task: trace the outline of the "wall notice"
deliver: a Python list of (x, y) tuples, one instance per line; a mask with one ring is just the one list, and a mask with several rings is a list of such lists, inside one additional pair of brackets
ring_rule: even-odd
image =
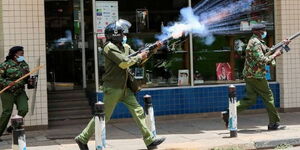
[(96, 1), (96, 27), (97, 37), (98, 39), (102, 39), (105, 38), (104, 31), (106, 26), (111, 23), (118, 20), (118, 1)]

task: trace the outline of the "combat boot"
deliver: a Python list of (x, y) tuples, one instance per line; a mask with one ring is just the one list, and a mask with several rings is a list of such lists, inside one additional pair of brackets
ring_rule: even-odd
[(148, 150), (152, 150), (157, 148), (157, 146), (164, 142), (166, 138), (162, 137), (164, 138), (160, 138), (156, 139), (149, 145), (147, 147)]
[(75, 141), (78, 145), (80, 149), (81, 150), (89, 150), (88, 145), (83, 143), (79, 140), (75, 138)]
[(14, 127), (10, 126), (6, 129), (7, 133), (11, 134), (13, 130), (13, 128)]
[(228, 128), (229, 118), (229, 110), (228, 110), (221, 112), (223, 121), (225, 122), (225, 127)]
[(286, 127), (286, 126), (281, 125), (278, 123), (273, 123), (268, 125), (268, 130), (276, 130), (285, 129)]

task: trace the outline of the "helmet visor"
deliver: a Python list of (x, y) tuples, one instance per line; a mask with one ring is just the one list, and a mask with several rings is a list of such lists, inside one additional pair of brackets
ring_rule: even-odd
[(122, 19), (118, 19), (120, 20), (116, 21), (116, 25), (118, 26), (122, 26), (122, 27), (124, 30), (123, 34), (124, 33), (128, 33), (129, 31), (130, 26), (131, 28), (131, 23), (129, 21)]

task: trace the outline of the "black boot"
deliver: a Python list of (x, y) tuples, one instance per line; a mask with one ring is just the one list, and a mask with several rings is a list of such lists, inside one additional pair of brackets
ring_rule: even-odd
[(268, 125), (268, 130), (274, 130), (285, 129), (286, 127), (287, 126), (283, 126), (278, 123), (273, 123)]
[(225, 127), (228, 128), (229, 118), (229, 110), (228, 110), (221, 112), (223, 121), (225, 122)]
[(6, 129), (7, 133), (10, 133), (11, 134), (13, 130), (13, 128), (14, 127), (10, 126)]
[(0, 137), (0, 142), (2, 142), (3, 141)]
[(156, 139), (149, 145), (147, 147), (148, 150), (156, 149), (158, 145), (159, 145), (164, 142), (166, 138), (162, 137), (164, 138), (160, 138)]
[(78, 145), (80, 149), (81, 150), (89, 150), (88, 145), (83, 143), (77, 139), (75, 137), (75, 141)]

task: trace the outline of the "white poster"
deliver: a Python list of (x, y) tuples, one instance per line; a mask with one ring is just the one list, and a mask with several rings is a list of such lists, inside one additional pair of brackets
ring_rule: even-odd
[(178, 86), (180, 86), (189, 85), (189, 70), (178, 70)]
[(104, 31), (106, 26), (111, 23), (118, 20), (118, 1), (96, 1), (96, 32), (98, 33), (97, 37), (98, 39), (102, 39), (105, 38)]

